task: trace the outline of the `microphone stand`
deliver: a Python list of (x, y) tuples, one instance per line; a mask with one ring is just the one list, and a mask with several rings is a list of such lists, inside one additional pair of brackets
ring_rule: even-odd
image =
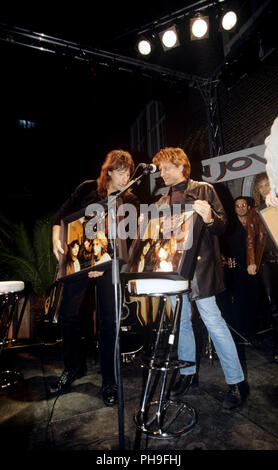
[(108, 213), (111, 212), (112, 226), (110, 231), (112, 246), (113, 244), (112, 274), (112, 284), (114, 285), (115, 299), (116, 334), (115, 354), (116, 362), (116, 378), (118, 389), (118, 418), (119, 440), (119, 446), (120, 450), (125, 450), (124, 433), (124, 407), (123, 388), (121, 372), (121, 357), (119, 337), (120, 327), (120, 316), (121, 308), (119, 300), (119, 294), (121, 287), (120, 276), (119, 261), (117, 257), (117, 229), (116, 206), (116, 202), (118, 197), (131, 187), (146, 174), (149, 174), (145, 170), (138, 177), (132, 180), (115, 196), (108, 198)]
[[(129, 183), (120, 191), (114, 196), (110, 198), (108, 198), (108, 204), (114, 204), (118, 198), (120, 196), (125, 192), (137, 182), (145, 175), (149, 174), (149, 170), (145, 168), (142, 173), (141, 175), (134, 179), (129, 181)], [(136, 171), (136, 169), (134, 173), (135, 175)]]

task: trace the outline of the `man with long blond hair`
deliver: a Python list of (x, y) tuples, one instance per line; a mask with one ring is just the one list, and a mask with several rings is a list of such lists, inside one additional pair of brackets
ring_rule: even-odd
[[(204, 227), (199, 240), (194, 240), (198, 245), (194, 267), (193, 277), (190, 281), (190, 294), (183, 294), (178, 345), (178, 358), (183, 361), (191, 361), (196, 363), (196, 350), (194, 334), (191, 321), (191, 302), (195, 302), (201, 317), (212, 339), (223, 370), (228, 389), (223, 405), (223, 410), (231, 410), (241, 406), (246, 395), (246, 384), (244, 380), (244, 376), (235, 345), (226, 323), (216, 303), (215, 295), (223, 291), (224, 287), (221, 256), (219, 248), (218, 237), (225, 230), (226, 218), (223, 207), (212, 185), (204, 182), (193, 181), (190, 177), (190, 162), (184, 151), (179, 148), (168, 147), (161, 150), (154, 156), (153, 161), (159, 169), (163, 180), (168, 189), (167, 193), (163, 195), (157, 203), (158, 206), (167, 205), (193, 203), (193, 209), (203, 219)], [(190, 386), (198, 385), (196, 366), (181, 368), (179, 377), (170, 391), (170, 396), (173, 400), (178, 399), (187, 391)], [(175, 303), (175, 298), (170, 298), (173, 308)]]
[[(84, 298), (91, 287), (91, 277), (99, 276), (94, 279), (97, 286), (97, 304), (99, 308), (99, 346), (102, 381), (102, 397), (106, 406), (114, 406), (117, 402), (117, 391), (114, 370), (115, 320), (114, 286), (112, 284), (111, 270), (103, 273), (97, 273), (84, 278), (65, 283), (63, 292), (63, 296), (59, 313), (63, 343), (63, 349), (64, 369), (58, 381), (50, 388), (50, 392), (54, 393), (62, 391), (69, 387), (76, 378), (81, 377), (86, 369), (86, 358), (82, 355), (81, 340), (80, 313)], [(88, 180), (79, 185), (73, 193), (61, 207), (56, 214), (53, 226), (52, 238), (53, 244), (53, 252), (59, 261), (59, 255), (64, 253), (60, 239), (61, 222), (63, 218), (91, 204), (107, 198), (111, 195), (123, 190), (129, 181), (130, 177), (134, 170), (134, 162), (129, 152), (119, 149), (108, 152), (102, 167), (98, 180)], [(138, 199), (128, 190), (122, 197), (124, 202), (138, 206)]]

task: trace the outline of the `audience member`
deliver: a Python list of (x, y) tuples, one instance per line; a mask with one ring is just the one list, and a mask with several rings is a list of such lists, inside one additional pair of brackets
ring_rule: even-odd
[(253, 190), (256, 210), (251, 210), (247, 219), (247, 265), (248, 273), (253, 276), (258, 274), (264, 288), (271, 316), (274, 336), (274, 346), (273, 355), (274, 361), (278, 363), (278, 273), (278, 253), (268, 233), (257, 212), (259, 210), (265, 207), (265, 200), (270, 190), (269, 180), (266, 173), (262, 173), (255, 176), (253, 186)]
[(250, 209), (250, 201), (248, 197), (240, 196), (234, 200), (234, 213), (230, 218), (228, 230), (223, 238), (223, 250), (225, 267), (226, 283), (227, 289), (225, 293), (225, 314), (227, 322), (235, 332), (235, 340), (239, 342), (241, 337), (250, 341), (254, 339), (256, 331), (256, 312), (257, 308), (256, 297), (256, 278), (249, 275), (247, 271), (246, 250), (246, 235), (247, 215)]

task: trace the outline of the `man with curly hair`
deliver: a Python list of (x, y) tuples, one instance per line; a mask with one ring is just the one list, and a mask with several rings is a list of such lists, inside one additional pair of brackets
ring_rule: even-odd
[[(223, 207), (212, 185), (204, 182), (193, 181), (190, 177), (191, 166), (188, 157), (182, 149), (169, 147), (159, 151), (153, 159), (154, 164), (158, 166), (165, 184), (168, 188), (167, 193), (161, 197), (157, 204), (158, 206), (163, 205), (183, 204), (194, 201), (193, 209), (203, 219), (204, 229), (200, 237), (195, 261), (193, 278), (190, 283), (190, 294), (183, 294), (178, 345), (178, 358), (183, 361), (189, 361), (196, 362), (196, 350), (194, 334), (191, 321), (192, 310), (190, 303), (194, 302), (214, 344), (215, 349), (220, 361), (228, 387), (228, 391), (223, 402), (223, 410), (230, 410), (240, 407), (247, 395), (247, 386), (234, 342), (227, 325), (216, 303), (215, 295), (223, 291), (225, 287), (223, 279), (222, 264), (218, 240), (218, 236), (225, 230), (226, 218)], [(178, 399), (187, 391), (190, 386), (198, 385), (196, 366), (180, 368), (180, 375), (170, 392), (170, 399)]]
[[(117, 402), (117, 387), (115, 382), (114, 363), (115, 329), (115, 312), (114, 289), (112, 282), (111, 270), (103, 272), (90, 272), (88, 277), (64, 283), (63, 296), (59, 312), (59, 319), (61, 326), (64, 366), (62, 374), (55, 384), (50, 388), (50, 392), (55, 393), (62, 391), (69, 387), (75, 379), (84, 375), (85, 365), (85, 359), (82, 353), (80, 315), (83, 300), (91, 286), (93, 277), (97, 287), (97, 299), (99, 310), (99, 345), (102, 385), (101, 389), (103, 400), (106, 406), (114, 406)], [(134, 162), (129, 152), (119, 149), (108, 153), (102, 166), (100, 175), (97, 181), (93, 180), (88, 180), (79, 185), (58, 211), (55, 217), (52, 235), (53, 251), (58, 261), (59, 255), (64, 253), (60, 239), (61, 221), (67, 216), (103, 199), (115, 194), (125, 188), (134, 170)], [(138, 202), (137, 198), (128, 189), (123, 196), (123, 203), (128, 203), (138, 207)]]

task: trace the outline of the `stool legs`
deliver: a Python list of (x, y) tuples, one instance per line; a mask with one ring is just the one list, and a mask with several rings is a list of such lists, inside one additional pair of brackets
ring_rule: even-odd
[[(4, 347), (8, 342), (8, 335), (9, 331), (18, 303), (19, 298), (18, 298), (17, 294), (10, 294), (5, 296), (1, 295), (0, 318), (4, 326), (3, 331), (2, 337), (0, 339), (0, 361), (2, 358), (2, 354)], [(23, 376), (20, 372), (12, 370), (0, 370), (0, 391), (14, 385), (23, 380)], [(5, 320), (5, 315), (7, 315), (6, 323)]]
[[(162, 418), (161, 409), (163, 401), (167, 379), (168, 373), (171, 365), (170, 363), (170, 359), (174, 343), (175, 335), (176, 334), (178, 314), (180, 310), (181, 304), (181, 300), (180, 296), (177, 296), (177, 299), (175, 311), (173, 325), (168, 340), (168, 346), (169, 344), (167, 355), (165, 361), (165, 369), (163, 372), (161, 389), (160, 390), (159, 402), (156, 414), (157, 418), (157, 424), (160, 430), (162, 427), (162, 421), (161, 423)], [(161, 317), (165, 320), (166, 312), (166, 298), (164, 298), (164, 302), (163, 311)]]
[[(177, 300), (171, 329), (168, 336), (166, 356), (162, 361), (158, 362), (158, 352), (165, 323), (167, 318), (166, 305), (167, 297), (163, 295), (163, 304), (160, 313), (160, 318), (153, 350), (148, 365), (147, 363), (148, 373), (144, 393), (140, 410), (135, 416), (135, 421), (137, 428), (143, 432), (158, 438), (171, 438), (189, 430), (196, 422), (196, 415), (195, 410), (184, 403), (176, 403), (169, 400), (165, 400), (165, 392), (168, 374), (171, 369), (178, 367), (185, 367), (194, 364), (191, 362), (181, 364), (177, 366), (173, 365), (171, 357), (175, 343), (175, 339), (176, 335), (181, 307), (181, 295), (177, 295)], [(151, 381), (154, 372), (162, 371), (161, 386), (159, 392), (158, 400), (149, 402)], [(177, 430), (167, 431), (181, 412), (188, 412), (191, 420)], [(147, 414), (149, 407), (156, 405), (156, 410), (154, 415), (148, 419)], [(165, 423), (166, 411), (172, 412), (172, 416)]]
[(141, 415), (143, 416), (146, 410), (146, 401), (148, 396), (149, 388), (151, 383), (152, 373), (153, 372), (156, 358), (156, 353), (157, 353), (163, 327), (164, 320), (164, 316), (166, 311), (166, 298), (163, 298), (163, 303), (162, 310), (157, 333), (154, 347), (148, 367), (148, 369), (149, 369), (143, 398), (142, 402), (141, 411)]
[[(1, 320), (4, 316), (4, 313), (7, 312), (7, 317), (6, 323), (4, 327), (4, 331), (0, 344), (0, 354), (1, 354), (4, 347), (7, 342), (8, 335), (9, 331), (13, 318), (17, 304), (18, 300), (17, 295), (10, 306), (8, 298), (2, 299), (1, 306)], [(5, 321), (5, 319), (3, 319), (3, 324)]]

